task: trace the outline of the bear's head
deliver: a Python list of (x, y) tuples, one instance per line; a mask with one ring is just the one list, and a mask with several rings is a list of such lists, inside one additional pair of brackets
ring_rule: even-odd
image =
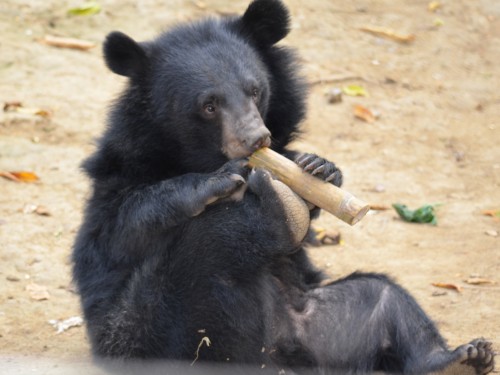
[(271, 144), (271, 132), (265, 124), (274, 87), (273, 75), (264, 56), (274, 45), (289, 33), (289, 13), (279, 0), (255, 0), (249, 6), (243, 16), (223, 19), (210, 19), (196, 23), (178, 26), (151, 41), (139, 43), (121, 32), (111, 32), (104, 43), (104, 56), (108, 67), (114, 72), (129, 78), (128, 88), (115, 107), (111, 122), (127, 123), (136, 134), (135, 140), (145, 139), (144, 132), (151, 134), (150, 145), (145, 145), (143, 140), (141, 147), (162, 148), (183, 167), (177, 169), (181, 172), (212, 170), (228, 160), (248, 156), (257, 149)]

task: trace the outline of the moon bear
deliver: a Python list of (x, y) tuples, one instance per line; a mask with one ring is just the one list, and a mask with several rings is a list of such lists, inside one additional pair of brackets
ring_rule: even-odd
[(82, 165), (93, 185), (73, 250), (73, 271), (94, 356), (103, 360), (122, 361), (156, 360), (235, 364), (264, 373), (359, 373), (382, 371), (408, 374), (443, 373), (452, 368), (484, 375), (493, 369), (493, 354), (490, 343), (479, 338), (450, 351), (432, 321), (404, 289), (382, 274), (355, 273), (325, 286), (323, 273), (311, 264), (304, 248), (304, 238), (319, 209), (307, 205), (264, 170), (250, 170), (245, 159), (256, 150), (266, 146), (291, 159), (314, 176), (340, 187), (343, 175), (335, 164), (314, 154), (297, 152), (287, 147), (296, 136), (305, 113), (306, 85), (298, 73), (297, 55), (287, 47), (275, 45), (289, 33), (289, 10), (278, 0), (254, 0), (243, 15), (179, 25), (146, 42), (138, 42), (121, 32), (111, 32), (104, 43), (105, 62), (112, 72), (129, 78), (125, 89), (110, 110), (107, 127), (94, 152)]

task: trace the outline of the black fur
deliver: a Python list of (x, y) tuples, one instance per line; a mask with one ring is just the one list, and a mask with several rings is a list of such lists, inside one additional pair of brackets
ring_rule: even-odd
[[(276, 373), (282, 368), (313, 369), (326, 372), (388, 370), (410, 373), (422, 373), (443, 367), (454, 359), (431, 321), (405, 291), (381, 274), (355, 274), (322, 288), (323, 275), (312, 266), (300, 242), (293, 239), (280, 198), (266, 174), (259, 170), (249, 176), (244, 157), (262, 145), (268, 145), (293, 159), (300, 155), (285, 148), (298, 133), (305, 111), (305, 85), (297, 73), (292, 51), (273, 45), (289, 33), (288, 12), (281, 2), (274, 0), (255, 0), (242, 17), (219, 20), (211, 19), (175, 28), (146, 43), (137, 43), (123, 33), (110, 33), (104, 46), (105, 61), (113, 72), (130, 77), (128, 86), (111, 110), (107, 128), (94, 155), (83, 165), (94, 185), (73, 250), (74, 273), (94, 355), (104, 359), (154, 359), (247, 364)], [(343, 177), (333, 163), (309, 154), (307, 165), (324, 166), (317, 176), (340, 186)], [(209, 337), (212, 346), (200, 345), (204, 337)]]

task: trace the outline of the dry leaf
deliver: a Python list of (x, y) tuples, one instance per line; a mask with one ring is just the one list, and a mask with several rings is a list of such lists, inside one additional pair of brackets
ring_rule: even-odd
[(436, 287), (442, 288), (455, 290), (460, 293), (462, 290), (463, 289), (459, 286), (455, 284), (449, 283), (443, 283), (439, 282), (430, 284)]
[(49, 118), (53, 115), (51, 112), (45, 109), (26, 107), (24, 107), (22, 103), (18, 101), (13, 101), (9, 102), (4, 102), (3, 112), (10, 112), (28, 115), (41, 116), (39, 117)]
[(3, 177), (10, 180), (17, 182), (29, 182), (29, 183), (38, 181), (40, 179), (39, 178), (35, 173), (26, 171), (0, 171), (0, 177)]
[(444, 25), (444, 21), (440, 18), (435, 18), (433, 22), (433, 23), (435, 27), (440, 27)]
[(58, 319), (49, 320), (49, 323), (57, 330), (56, 334), (59, 334), (73, 327), (78, 327), (82, 325), (83, 324), (83, 320), (82, 318), (78, 316), (74, 316), (64, 320), (56, 320)]
[(391, 209), (391, 207), (386, 205), (378, 204), (370, 204), (370, 210), (381, 211), (383, 211)]
[(47, 118), (49, 118), (53, 115), (50, 111), (42, 109), (37, 108), (33, 108), (19, 107), (16, 111), (16, 113), (24, 114), (29, 115), (33, 115), (42, 117)]
[(496, 221), (500, 221), (500, 209), (494, 209), (490, 210), (483, 210), (482, 213), (483, 215), (490, 216)]
[(354, 116), (369, 123), (373, 123), (376, 119), (374, 114), (367, 108), (363, 106), (359, 105), (355, 105), (353, 110)]
[(30, 214), (35, 213), (38, 215), (43, 216), (51, 216), (51, 214), (48, 209), (48, 208), (42, 205), (30, 204), (26, 204), (23, 209), (22, 212), (26, 214)]
[(477, 277), (473, 277), (466, 280), (464, 281), (468, 284), (474, 285), (491, 284), (496, 284), (496, 282), (492, 280)]
[(51, 297), (47, 289), (47, 287), (36, 284), (35, 283), (31, 283), (26, 286), (26, 291), (28, 291), (31, 298), (32, 299), (38, 301), (47, 300)]
[(329, 229), (327, 229), (320, 227), (315, 226), (311, 228), (313, 232), (308, 237), (308, 243), (313, 246), (318, 247), (326, 245), (337, 245), (342, 242), (341, 235), (340, 231)]
[(0, 171), (0, 177), (3, 177), (12, 181), (19, 182), (21, 182), (15, 175), (9, 172), (5, 171)]
[(365, 96), (365, 97), (369, 96), (368, 91), (367, 93), (366, 89), (361, 86), (357, 85), (348, 85), (343, 87), (342, 86), (342, 91), (345, 95), (352, 96)]
[(447, 292), (445, 291), (434, 291), (432, 294), (433, 297), (435, 297), (447, 295)]
[(341, 234), (339, 231), (331, 230), (321, 230), (316, 233), (316, 241), (320, 243), (316, 245), (318, 246), (325, 245), (337, 245), (340, 243), (341, 239)]
[(88, 41), (73, 38), (59, 37), (50, 35), (46, 35), (46, 36), (38, 42), (51, 46), (62, 48), (66, 48), (82, 50), (87, 50), (92, 48), (96, 46), (96, 43)]
[(441, 7), (441, 6), (440, 2), (436, 1), (432, 1), (428, 3), (428, 9), (430, 12), (434, 12)]
[(427, 223), (433, 225), (437, 225), (437, 218), (435, 214), (435, 210), (436, 204), (426, 204), (422, 206), (415, 210), (409, 209), (405, 204), (396, 203), (392, 205), (398, 214), (404, 221), (414, 223)]
[(51, 216), (51, 214), (47, 207), (46, 207), (42, 205), (38, 205), (35, 210), (34, 212), (38, 215), (43, 216)]
[(68, 14), (75, 16), (88, 16), (96, 14), (100, 12), (102, 8), (100, 4), (94, 1), (89, 1), (84, 3), (77, 7), (72, 8), (68, 10)]
[(406, 44), (415, 41), (415, 35), (411, 34), (401, 34), (394, 31), (390, 29), (375, 27), (361, 27), (360, 30), (371, 34), (380, 37), (392, 40), (397, 42)]
[(34, 182), (39, 180), (39, 178), (35, 173), (27, 171), (15, 171), (13, 172), (8, 172), (11, 174), (15, 176), (19, 181), (26, 182)]
[(15, 111), (18, 109), (16, 108), (22, 107), (22, 103), (18, 101), (12, 101), (10, 102), (5, 102), (4, 104), (3, 111), (6, 112)]

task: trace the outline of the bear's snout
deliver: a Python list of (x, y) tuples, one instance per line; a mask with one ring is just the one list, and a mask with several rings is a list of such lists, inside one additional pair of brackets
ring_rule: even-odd
[(271, 145), (271, 133), (264, 123), (256, 107), (252, 105), (249, 110), (242, 114), (235, 111), (228, 111), (224, 114), (222, 122), (222, 130), (223, 134), (222, 141), (222, 151), (229, 159), (233, 159), (250, 156), (253, 152), (262, 147), (267, 147)]
[(244, 142), (249, 147), (252, 152), (257, 150), (263, 147), (269, 147), (271, 144), (271, 134), (269, 130), (265, 127), (263, 125), (262, 128), (258, 129), (255, 133), (254, 135)]

